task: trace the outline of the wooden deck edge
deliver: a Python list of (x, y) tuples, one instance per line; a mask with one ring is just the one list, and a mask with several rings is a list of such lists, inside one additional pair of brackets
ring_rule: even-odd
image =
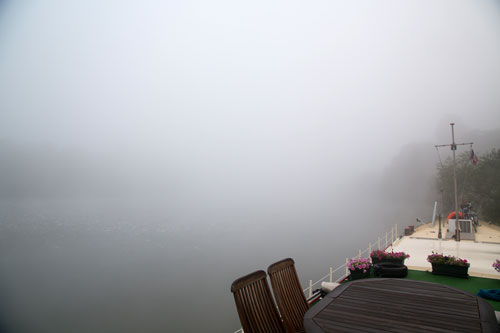
[(404, 236), (400, 237), (399, 237), (393, 242), (392, 247), (396, 246), (401, 242), (404, 237)]
[(486, 278), (492, 279), (496, 279), (500, 280), (500, 274), (496, 275), (484, 273), (470, 272), (469, 271), (469, 275), (472, 276)]

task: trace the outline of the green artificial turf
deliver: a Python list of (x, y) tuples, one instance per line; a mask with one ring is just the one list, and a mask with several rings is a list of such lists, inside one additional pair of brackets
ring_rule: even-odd
[[(408, 270), (408, 275), (406, 279), (418, 280), (439, 283), (463, 290), (475, 295), (481, 289), (500, 289), (500, 279), (492, 279), (468, 276), (468, 278), (462, 278), (439, 275), (435, 275), (428, 271), (424, 271)], [(484, 299), (491, 304), (495, 311), (500, 311), (500, 301)]]

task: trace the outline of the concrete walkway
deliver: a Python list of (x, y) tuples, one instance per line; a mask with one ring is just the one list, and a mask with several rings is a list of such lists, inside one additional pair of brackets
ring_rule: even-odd
[[(427, 257), (432, 251), (462, 258), (468, 260), (470, 264), (469, 275), (500, 279), (500, 274), (493, 269), (492, 264), (496, 259), (500, 259), (500, 228), (489, 225), (483, 222), (476, 234), (476, 241), (464, 241), (457, 242), (453, 240), (441, 240), (437, 238), (437, 226), (433, 227), (429, 224), (421, 226), (417, 229), (413, 235), (404, 237), (395, 242), (393, 249), (394, 252), (404, 252), (410, 254), (410, 258), (405, 261), (405, 265), (411, 268), (423, 270), (432, 270), (431, 264), (427, 262)], [(389, 247), (388, 251), (392, 250)]]

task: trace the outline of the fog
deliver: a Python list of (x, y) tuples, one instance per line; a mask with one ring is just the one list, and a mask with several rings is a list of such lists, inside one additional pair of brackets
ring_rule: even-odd
[(458, 142), (472, 142), (477, 155), (500, 146), (500, 1), (486, 1), (284, 1), (241, 3), (229, 1), (84, 1), (0, 1), (0, 296), (1, 330), (12, 332), (223, 332), (240, 328), (229, 286), (234, 279), (286, 257), (294, 257), (302, 284), (318, 279), (396, 224), (401, 228), (414, 222), (417, 217), (429, 222), (436, 194), (434, 176), (439, 159), (450, 155), (444, 148), (438, 157), (434, 145), (451, 143), (450, 122), (454, 122)]

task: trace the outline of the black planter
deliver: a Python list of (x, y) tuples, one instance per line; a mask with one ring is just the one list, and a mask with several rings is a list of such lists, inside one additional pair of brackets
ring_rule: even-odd
[(403, 278), (407, 276), (408, 274), (408, 270), (407, 266), (401, 264), (387, 263), (380, 263), (374, 265), (374, 274), (376, 277), (391, 278)]
[(465, 278), (469, 277), (468, 276), (468, 266), (449, 265), (445, 264), (440, 264), (432, 263), (432, 274), (443, 275)]
[(371, 257), (372, 263), (372, 264), (387, 263), (404, 265), (404, 260), (406, 259), (382, 259), (380, 260), (376, 257)]
[(359, 279), (368, 278), (370, 277), (370, 273), (371, 267), (365, 270), (367, 271), (365, 272), (364, 273), (362, 269), (358, 269), (354, 270), (355, 271), (350, 270), (349, 280), (355, 280)]

